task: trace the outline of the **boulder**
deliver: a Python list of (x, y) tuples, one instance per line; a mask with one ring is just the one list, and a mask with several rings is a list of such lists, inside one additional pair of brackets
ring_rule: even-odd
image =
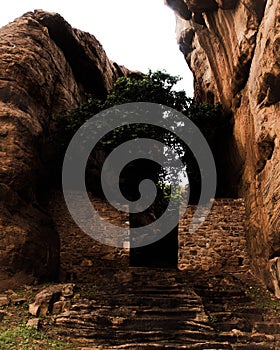
[[(65, 111), (71, 111), (85, 100), (86, 93), (93, 93), (100, 98), (104, 98), (115, 80), (119, 77), (129, 73), (127, 69), (110, 61), (98, 40), (92, 35), (73, 28), (58, 14), (36, 10), (25, 14), (6, 26), (0, 28), (0, 182), (0, 274), (1, 278), (0, 291), (9, 288), (11, 283), (16, 288), (16, 282), (10, 278), (16, 274), (23, 274), (18, 284), (25, 280), (30, 281), (29, 275), (40, 281), (56, 279), (58, 275), (60, 246), (58, 235), (54, 228), (53, 222), (45, 208), (46, 196), (50, 186), (51, 173), (45, 158), (43, 147), (51, 132), (52, 116)], [(53, 164), (53, 170), (58, 171), (58, 164)]]
[(68, 301), (62, 300), (61, 301), (61, 297), (66, 297), (71, 298), (74, 294), (73, 290), (75, 286), (74, 284), (59, 284), (57, 285), (53, 285), (39, 292), (35, 297), (34, 302), (29, 305), (29, 311), (32, 315), (37, 317), (40, 316), (45, 316), (49, 313), (59, 313), (63, 312), (70, 307)]

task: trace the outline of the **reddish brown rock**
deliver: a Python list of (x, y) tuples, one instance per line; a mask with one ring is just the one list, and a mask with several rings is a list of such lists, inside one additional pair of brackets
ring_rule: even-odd
[[(41, 202), (42, 193), (46, 190), (45, 186), (46, 176), (41, 149), (49, 131), (51, 116), (65, 110), (69, 111), (79, 105), (85, 97), (85, 93), (91, 92), (101, 98), (105, 96), (117, 77), (127, 74), (128, 70), (110, 61), (102, 47), (94, 36), (72, 28), (60, 15), (38, 11), (26, 13), (26, 14), (0, 29), (0, 198), (0, 272), (1, 278), (0, 289), (6, 289), (9, 285), (10, 276), (18, 272), (41, 279), (52, 279), (57, 276), (59, 261), (59, 239), (50, 219)], [(29, 279), (22, 276), (21, 281)]]
[(175, 11), (177, 15), (187, 20), (191, 19), (192, 13), (189, 9), (187, 5), (184, 1), (185, 0), (164, 0), (165, 4), (172, 8)]
[(74, 294), (73, 290), (75, 286), (74, 284), (67, 284), (65, 285), (61, 284), (53, 285), (39, 292), (35, 297), (34, 302), (29, 305), (29, 312), (34, 316), (46, 316), (48, 312), (53, 312), (54, 307), (55, 314), (61, 309), (66, 308), (69, 303), (63, 299), (67, 296), (68, 298), (73, 296)]
[(239, 196), (245, 197), (248, 222), (248, 239), (253, 271), (264, 280), (268, 287), (277, 291), (280, 283), (279, 276), (271, 267), (275, 258), (280, 256), (280, 137), (280, 102), (280, 52), (279, 48), (280, 38), (280, 0), (216, 1), (220, 8), (206, 8), (214, 2), (184, 0), (193, 12), (192, 19), (188, 21), (181, 16), (177, 17), (177, 28), (178, 42), (195, 77), (195, 98), (205, 102), (218, 102), (222, 103), (228, 115), (233, 116), (234, 124), (233, 137), (229, 142), (227, 157), (230, 161), (229, 167), (231, 175), (229, 181)]
[(39, 318), (36, 318), (28, 320), (27, 324), (26, 322), (26, 327), (31, 327), (37, 329), (35, 330), (39, 330), (40, 326), (40, 324), (41, 320)]
[(0, 307), (2, 307), (10, 304), (10, 299), (6, 296), (0, 296)]
[(185, 0), (185, 2), (188, 6), (190, 10), (194, 12), (210, 10), (214, 10), (218, 8), (218, 6), (215, 0)]

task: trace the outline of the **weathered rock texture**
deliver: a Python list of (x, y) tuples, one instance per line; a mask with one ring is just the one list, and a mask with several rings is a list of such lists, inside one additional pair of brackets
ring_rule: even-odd
[[(241, 199), (218, 199), (214, 201), (211, 211), (204, 221), (194, 233), (189, 231), (193, 215), (197, 206), (189, 206), (184, 216), (180, 221), (179, 226), (179, 269), (189, 271), (206, 273), (206, 271), (217, 272), (243, 272), (248, 269), (249, 263), (245, 233), (245, 214), (244, 201)], [(192, 224), (199, 224), (200, 217)]]
[[(129, 249), (114, 248), (113, 246), (105, 245), (94, 239), (80, 229), (73, 220), (63, 199), (63, 194), (59, 191), (53, 191), (50, 197), (49, 204), (49, 210), (54, 220), (56, 229), (59, 234), (61, 247), (60, 254), (60, 281), (72, 281), (86, 283), (95, 283), (105, 271), (117, 271), (128, 268), (129, 264)], [(94, 198), (89, 193), (89, 198), (97, 211), (104, 220), (116, 226), (124, 227), (128, 227), (129, 214), (120, 212), (108, 204), (105, 200)], [(95, 231), (96, 235), (96, 239), (101, 238), (108, 234), (110, 229), (104, 225)], [(83, 215), (83, 209), (84, 203), (80, 201), (81, 215)], [(112, 239), (115, 239), (115, 232), (112, 232)]]
[(54, 278), (58, 270), (59, 258), (59, 239), (46, 212), (42, 208), (40, 201), (44, 172), (44, 160), (41, 153), (41, 145), (48, 135), (51, 116), (64, 110), (71, 110), (82, 102), (86, 93), (94, 93), (102, 99), (111, 87), (116, 78), (127, 73), (126, 69), (109, 61), (102, 47), (94, 36), (72, 28), (60, 15), (38, 11), (27, 13), (13, 22), (0, 29), (0, 192), (0, 281), (5, 281), (10, 275), (19, 271), (42, 278)]
[[(280, 257), (280, 146), (279, 142), (280, 128), (279, 116), (280, 112), (280, 47), (280, 0), (261, 0), (257, 1), (247, 0), (212, 1), (192, 0), (166, 0), (167, 4), (174, 8), (177, 15), (177, 31), (180, 48), (194, 74), (195, 82), (195, 95), (197, 99), (206, 102), (221, 102), (228, 116), (233, 116), (233, 135), (227, 156), (230, 161), (231, 185), (236, 187), (238, 194), (245, 197), (248, 221), (248, 235), (249, 249), (254, 270), (266, 283), (268, 287), (278, 289), (280, 281), (275, 279), (280, 275), (276, 258)], [(276, 270), (271, 273), (270, 268)]]

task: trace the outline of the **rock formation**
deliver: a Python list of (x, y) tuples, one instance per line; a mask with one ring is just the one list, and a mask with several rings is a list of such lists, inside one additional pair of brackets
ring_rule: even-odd
[(247, 0), (166, 0), (165, 2), (176, 11), (178, 44), (195, 76), (195, 98), (205, 102), (219, 102), (224, 106), (225, 114), (233, 122), (233, 136), (229, 143), (228, 154), (230, 175), (229, 180), (239, 196), (245, 197), (248, 222), (248, 245), (254, 271), (260, 276), (265, 283), (279, 295), (280, 257), (280, 125), (279, 117), (280, 113), (280, 9), (280, 0), (261, 0), (257, 1)]
[(51, 115), (77, 107), (85, 99), (85, 93), (93, 93), (100, 98), (104, 97), (118, 77), (128, 73), (128, 70), (110, 61), (102, 47), (94, 36), (71, 27), (60, 15), (41, 11), (26, 14), (0, 29), (0, 197), (0, 287), (4, 288), (10, 276), (20, 272), (15, 281), (20, 283), (33, 276), (43, 279), (55, 278), (59, 262), (59, 238), (53, 227), (50, 219), (41, 202), (42, 187), (46, 177), (44, 173), (44, 160), (42, 156), (41, 147), (49, 132)]

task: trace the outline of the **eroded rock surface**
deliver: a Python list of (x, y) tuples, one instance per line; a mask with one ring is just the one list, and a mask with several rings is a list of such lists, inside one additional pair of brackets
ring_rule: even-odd
[(60, 284), (56, 285), (53, 285), (41, 291), (36, 295), (33, 303), (29, 305), (29, 312), (34, 316), (46, 316), (48, 312), (57, 313), (62, 310), (67, 308), (67, 302), (65, 299), (73, 296), (75, 292), (73, 292), (75, 285), (73, 284)]
[[(246, 0), (213, 1), (169, 0), (167, 3), (174, 8), (177, 16), (177, 28), (178, 42), (194, 75), (195, 81), (195, 95), (197, 99), (206, 102), (218, 102), (222, 103), (228, 116), (233, 116), (234, 128), (227, 155), (230, 172), (229, 180), (239, 196), (245, 196), (248, 222), (248, 240), (253, 269), (266, 282), (267, 286), (275, 290), (279, 289), (279, 274), (271, 268), (274, 259), (280, 255), (280, 240), (279, 236), (280, 222), (280, 149), (279, 145), (280, 125), (279, 119), (280, 109), (280, 52), (279, 48), (280, 38), (280, 0), (262, 0), (258, 1)], [(185, 16), (186, 11), (191, 11), (191, 15)]]
[(31, 282), (26, 276), (35, 276), (42, 279), (55, 278), (58, 271), (59, 257), (59, 238), (53, 227), (52, 223), (40, 200), (46, 175), (44, 167), (44, 160), (41, 153), (41, 147), (49, 132), (51, 116), (65, 110), (68, 111), (78, 106), (85, 99), (85, 93), (91, 92), (101, 98), (105, 96), (117, 77), (127, 74), (128, 70), (110, 61), (102, 47), (94, 36), (71, 27), (60, 15), (41, 11), (34, 11), (26, 14), (0, 29), (0, 198), (0, 288), (7, 288), (10, 276), (17, 272), (23, 272), (17, 282)]

